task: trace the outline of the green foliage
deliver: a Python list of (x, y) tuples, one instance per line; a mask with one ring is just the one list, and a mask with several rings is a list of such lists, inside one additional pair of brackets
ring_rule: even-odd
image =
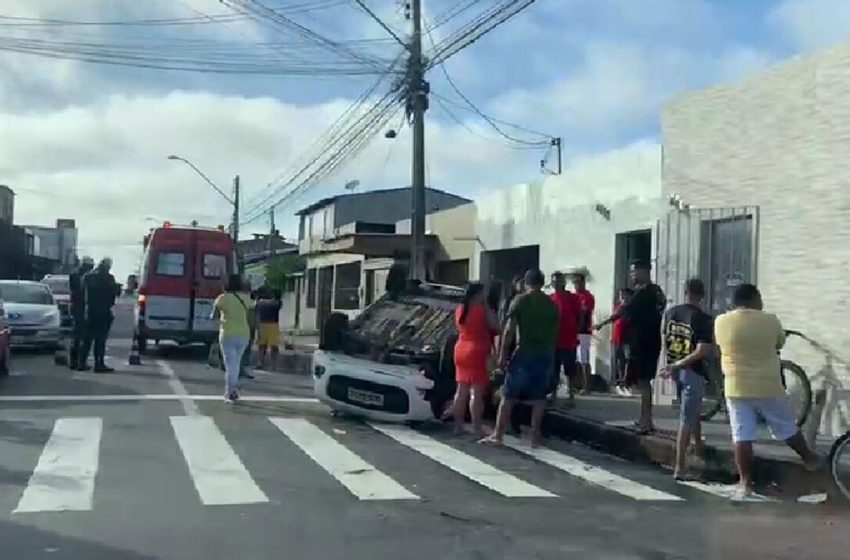
[(266, 270), (266, 281), (270, 287), (285, 291), (286, 287), (286, 277), (291, 274), (298, 272), (304, 271), (306, 267), (306, 257), (296, 254), (286, 254), (277, 256), (268, 263)]

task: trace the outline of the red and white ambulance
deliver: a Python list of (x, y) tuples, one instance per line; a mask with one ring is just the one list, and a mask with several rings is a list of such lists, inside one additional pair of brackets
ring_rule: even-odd
[(174, 341), (180, 344), (212, 343), (217, 335), (217, 326), (210, 317), (214, 300), (223, 290), (228, 276), (236, 271), (235, 245), (222, 226), (215, 228), (199, 227), (196, 221), (187, 226), (174, 225), (165, 221), (163, 226), (152, 229), (144, 239), (144, 252), (139, 279), (138, 296), (135, 308), (135, 335), (141, 352), (145, 352), (148, 341)]

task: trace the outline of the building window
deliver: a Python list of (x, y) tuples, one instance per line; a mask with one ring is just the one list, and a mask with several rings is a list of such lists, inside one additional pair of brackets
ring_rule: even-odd
[(316, 308), (316, 302), (317, 280), (316, 269), (312, 268), (307, 270), (307, 284), (306, 307), (312, 309)]
[(310, 238), (323, 238), (324, 236), (326, 214), (326, 210), (323, 209), (314, 213), (310, 216)]
[(359, 295), (361, 275), (361, 262), (355, 262), (336, 266), (334, 297), (334, 308), (344, 310), (356, 310), (360, 308), (360, 299)]
[(204, 254), (203, 259), (203, 277), (209, 279), (220, 279), (225, 277), (226, 273), (226, 257), (219, 254)]
[(157, 275), (166, 276), (183, 277), (185, 273), (185, 257), (184, 253), (172, 252), (164, 252), (158, 254), (155, 272)]

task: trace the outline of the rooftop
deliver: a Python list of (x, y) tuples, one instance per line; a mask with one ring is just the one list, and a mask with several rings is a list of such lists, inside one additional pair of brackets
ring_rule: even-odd
[[(307, 214), (317, 209), (328, 205), (340, 199), (375, 194), (402, 191), (412, 189), (408, 186), (402, 187), (364, 191), (356, 193), (342, 193), (321, 199), (298, 211), (295, 215), (302, 215)], [(426, 191), (440, 193), (455, 197), (460, 200), (471, 202), (471, 200), (443, 190), (430, 187), (426, 187)]]

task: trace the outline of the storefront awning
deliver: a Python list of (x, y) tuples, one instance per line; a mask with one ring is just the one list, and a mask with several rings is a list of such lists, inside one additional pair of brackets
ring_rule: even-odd
[[(411, 235), (405, 234), (357, 233), (353, 233), (326, 240), (322, 240), (318, 253), (343, 253), (364, 255), (368, 257), (388, 257), (405, 258), (409, 257), (412, 242)], [(425, 235), (426, 252), (431, 255), (436, 247), (437, 235)]]

